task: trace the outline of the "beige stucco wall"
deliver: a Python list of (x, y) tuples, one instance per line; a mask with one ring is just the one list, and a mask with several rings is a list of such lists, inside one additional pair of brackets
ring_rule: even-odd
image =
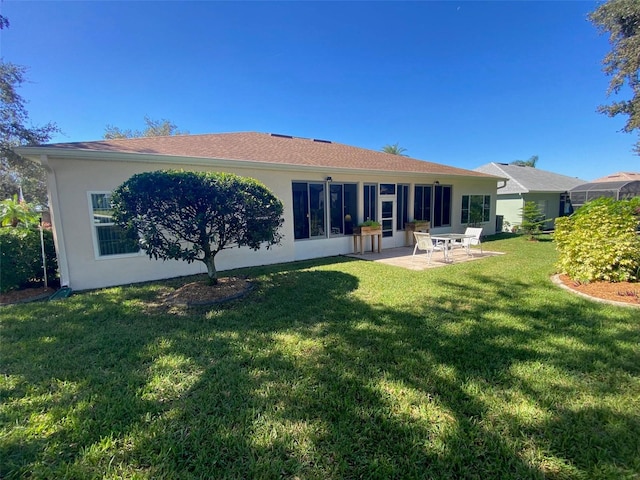
[[(182, 161), (174, 163), (90, 160), (85, 159), (47, 158), (45, 162), (48, 166), (52, 214), (61, 264), (62, 282), (77, 290), (160, 279), (205, 272), (206, 268), (201, 262), (163, 261), (152, 260), (143, 254), (120, 256), (97, 257), (94, 244), (94, 233), (89, 201), (89, 192), (110, 192), (136, 173), (168, 168), (219, 171), (224, 171), (254, 178), (264, 183), (284, 203), (284, 238), (281, 245), (255, 252), (247, 248), (226, 250), (216, 255), (216, 267), (221, 271), (241, 267), (285, 262), (350, 253), (352, 249), (352, 236), (294, 241), (291, 185), (293, 181), (323, 181), (329, 174), (334, 182), (430, 184), (437, 180), (432, 176), (417, 177), (399, 174), (338, 172), (319, 169), (292, 171), (266, 165), (262, 168), (237, 166), (187, 165)], [(462, 232), (467, 225), (460, 224), (461, 196), (473, 194), (492, 194), (491, 221), (484, 225), (484, 234), (494, 234), (496, 201), (495, 179), (447, 177), (440, 176), (436, 179), (443, 185), (452, 185), (452, 226), (436, 230), (440, 232)], [(404, 245), (405, 237), (403, 230), (382, 241), (384, 249)], [(358, 207), (362, 209), (361, 198)]]

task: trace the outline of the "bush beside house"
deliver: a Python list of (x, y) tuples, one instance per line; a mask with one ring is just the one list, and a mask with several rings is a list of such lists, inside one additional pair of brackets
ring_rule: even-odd
[(572, 216), (557, 218), (555, 224), (555, 241), (559, 252), (558, 269), (573, 279), (582, 282), (587, 282), (601, 280), (613, 282), (624, 281), (637, 281), (640, 277), (640, 236), (638, 230), (640, 219), (640, 198), (616, 201), (609, 198), (601, 198), (586, 204)]
[[(8, 291), (26, 287), (37, 283), (41, 283), (44, 279), (40, 235), (39, 229), (19, 227), (15, 228), (0, 228), (0, 292), (4, 293)], [(48, 280), (55, 278), (57, 274), (57, 264), (52, 232), (48, 230), (43, 230)]]

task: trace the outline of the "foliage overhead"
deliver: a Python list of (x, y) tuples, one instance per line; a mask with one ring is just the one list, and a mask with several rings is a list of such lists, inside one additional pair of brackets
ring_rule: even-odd
[(267, 248), (280, 242), (282, 237), (279, 230), (283, 223), (283, 205), (262, 183), (250, 178), (224, 173), (166, 170), (136, 174), (116, 189), (112, 197), (114, 220), (133, 235), (139, 235), (141, 248), (152, 258), (184, 260), (190, 263), (197, 260), (206, 264), (211, 284), (217, 283), (217, 272), (215, 266), (215, 256), (224, 249), (245, 246), (257, 251), (265, 243)]
[(404, 153), (408, 150), (406, 148), (399, 146), (398, 142), (394, 144), (393, 145), (389, 144), (383, 146), (381, 150), (382, 152), (390, 154), (404, 156), (409, 156)]
[(533, 155), (527, 160), (516, 160), (511, 162), (511, 165), (527, 166), (535, 168), (539, 158), (538, 155)]
[(188, 134), (188, 131), (179, 131), (177, 125), (166, 119), (154, 120), (145, 115), (144, 120), (146, 127), (144, 130), (121, 129), (118, 127), (111, 125), (106, 125), (104, 136), (105, 139), (117, 139), (143, 137), (168, 136)]
[[(622, 114), (627, 115), (628, 119), (622, 131), (630, 133), (640, 128), (640, 2), (636, 0), (609, 0), (590, 14), (589, 18), (601, 33), (608, 33), (612, 49), (603, 60), (603, 71), (611, 78), (607, 94), (619, 94), (625, 85), (630, 88), (632, 95), (631, 99), (627, 100), (614, 101), (609, 105), (600, 106), (598, 111), (612, 117)], [(635, 152), (640, 154), (640, 140), (635, 145)]]
[(559, 270), (575, 280), (583, 282), (602, 280), (614, 282), (640, 280), (640, 236), (636, 233), (640, 223), (640, 196), (632, 199), (619, 201), (609, 198), (600, 198), (587, 203), (569, 217), (556, 218), (554, 238), (559, 254), (557, 265)]
[(42, 144), (48, 142), (53, 134), (59, 131), (58, 127), (52, 122), (40, 127), (27, 127), (29, 120), (28, 113), (25, 107), (25, 101), (17, 92), (19, 87), (26, 82), (26, 67), (0, 61), (0, 199), (10, 198), (18, 192), (20, 186), (22, 186), (25, 198), (30, 202), (43, 205), (47, 205), (47, 197), (46, 176), (44, 168), (16, 154), (13, 149), (19, 146)]

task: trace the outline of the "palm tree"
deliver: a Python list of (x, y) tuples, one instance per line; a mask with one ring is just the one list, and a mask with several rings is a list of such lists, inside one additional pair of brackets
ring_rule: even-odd
[(392, 145), (388, 144), (382, 147), (381, 151), (390, 154), (403, 156), (407, 156), (407, 155), (403, 153), (408, 150), (407, 149), (398, 145), (400, 144), (398, 142)]
[(535, 168), (538, 160), (538, 155), (532, 155), (529, 160), (523, 161), (525, 160), (516, 160), (510, 163), (513, 165), (526, 166), (527, 166)]
[(27, 227), (37, 223), (39, 219), (39, 215), (35, 210), (32, 205), (24, 202), (19, 202), (17, 194), (11, 199), (6, 199), (0, 202), (0, 226), (5, 227), (17, 227), (20, 225)]

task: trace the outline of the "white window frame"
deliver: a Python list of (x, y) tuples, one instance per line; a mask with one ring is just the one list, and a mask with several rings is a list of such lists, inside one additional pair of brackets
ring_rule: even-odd
[(137, 257), (144, 255), (143, 249), (139, 249), (138, 252), (120, 254), (106, 255), (101, 255), (99, 245), (97, 229), (101, 226), (114, 226), (115, 222), (96, 224), (94, 220), (94, 212), (93, 208), (92, 195), (112, 195), (113, 191), (87, 191), (87, 195), (89, 218), (91, 229), (92, 239), (94, 251), (94, 256), (95, 260), (109, 260), (113, 259)]

